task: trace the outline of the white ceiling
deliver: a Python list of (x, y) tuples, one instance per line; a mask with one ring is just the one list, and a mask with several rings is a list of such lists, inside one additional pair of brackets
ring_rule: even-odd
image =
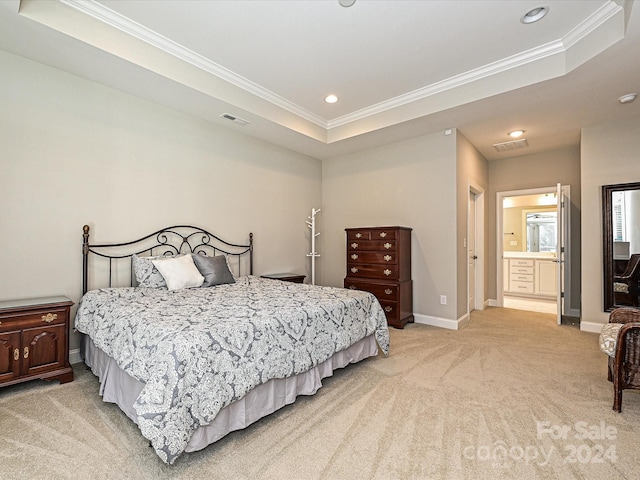
[[(640, 100), (624, 106), (616, 102), (620, 95), (640, 91), (640, 12), (629, 1), (587, 0), (412, 0), (359, 0), (350, 8), (341, 7), (336, 0), (265, 0), (261, 1), (187, 0), (0, 0), (0, 48), (289, 148), (319, 158), (327, 158), (423, 134), (457, 127), (487, 159), (505, 158), (579, 144), (580, 128), (640, 115)], [(499, 153), (491, 145), (508, 141), (507, 131), (524, 128), (529, 148)], [(549, 5), (549, 14), (536, 24), (524, 25), (519, 19), (532, 8)], [(244, 127), (219, 117), (225, 112), (250, 122)], [(331, 106), (323, 101), (329, 92), (341, 99)]]

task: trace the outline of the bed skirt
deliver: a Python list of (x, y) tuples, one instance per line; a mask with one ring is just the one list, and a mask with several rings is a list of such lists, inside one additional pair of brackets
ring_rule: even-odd
[[(322, 385), (321, 380), (333, 375), (333, 371), (377, 354), (378, 348), (374, 335), (370, 335), (344, 350), (336, 353), (330, 358), (307, 372), (283, 379), (273, 379), (253, 389), (242, 398), (223, 408), (209, 425), (199, 427), (193, 434), (185, 450), (187, 452), (197, 451), (217, 441), (230, 432), (243, 429), (261, 418), (272, 413), (286, 405), (294, 403), (297, 395), (314, 395)], [(115, 403), (137, 425), (136, 413), (133, 406), (144, 385), (119, 368), (115, 360), (94, 345), (89, 337), (83, 335), (82, 349), (85, 362), (100, 381), (100, 394), (105, 402)]]

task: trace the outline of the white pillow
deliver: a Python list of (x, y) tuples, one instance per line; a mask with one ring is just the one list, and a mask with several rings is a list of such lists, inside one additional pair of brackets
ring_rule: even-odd
[(164, 278), (169, 290), (176, 290), (186, 288), (201, 286), (204, 281), (204, 277), (200, 273), (195, 264), (191, 255), (186, 255), (178, 257), (160, 258), (151, 260), (153, 264)]

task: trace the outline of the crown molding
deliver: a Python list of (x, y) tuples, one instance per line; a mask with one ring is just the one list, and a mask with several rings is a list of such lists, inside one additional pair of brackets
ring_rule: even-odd
[(328, 125), (326, 120), (247, 79), (224, 67), (140, 24), (92, 0), (58, 0), (62, 3), (101, 22), (119, 30), (160, 50), (219, 78), (306, 120), (321, 127), (326, 129)]

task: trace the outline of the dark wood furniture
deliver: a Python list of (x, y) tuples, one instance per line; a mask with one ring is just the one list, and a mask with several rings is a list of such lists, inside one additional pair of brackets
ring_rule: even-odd
[(272, 274), (261, 275), (262, 278), (274, 279), (284, 281), (295, 283), (304, 283), (305, 275), (293, 273), (274, 273)]
[(344, 281), (344, 287), (368, 291), (376, 296), (385, 312), (388, 325), (398, 328), (404, 328), (405, 324), (414, 322), (412, 298), (411, 261), (411, 228), (393, 226), (391, 227), (374, 227), (352, 228), (346, 229), (347, 241), (347, 275)]
[(622, 397), (622, 390), (627, 389), (640, 390), (640, 310), (632, 308), (617, 308), (612, 311), (609, 318), (609, 323), (622, 323), (623, 325), (619, 331), (616, 346), (615, 356), (608, 359), (608, 380), (613, 383), (614, 395), (613, 410), (621, 413)]
[(615, 273), (614, 256), (614, 228), (613, 215), (614, 211), (613, 198), (614, 192), (623, 192), (636, 190), (640, 190), (640, 182), (631, 183), (608, 185), (601, 186), (602, 198), (603, 232), (602, 242), (603, 246), (603, 271), (604, 311), (611, 311), (620, 305), (616, 305), (616, 299), (614, 293), (614, 283), (613, 278)]
[(70, 308), (74, 303), (65, 296), (56, 296), (0, 302), (0, 387), (35, 379), (50, 380), (58, 380), (62, 383), (73, 381), (73, 371), (69, 363), (69, 330)]

